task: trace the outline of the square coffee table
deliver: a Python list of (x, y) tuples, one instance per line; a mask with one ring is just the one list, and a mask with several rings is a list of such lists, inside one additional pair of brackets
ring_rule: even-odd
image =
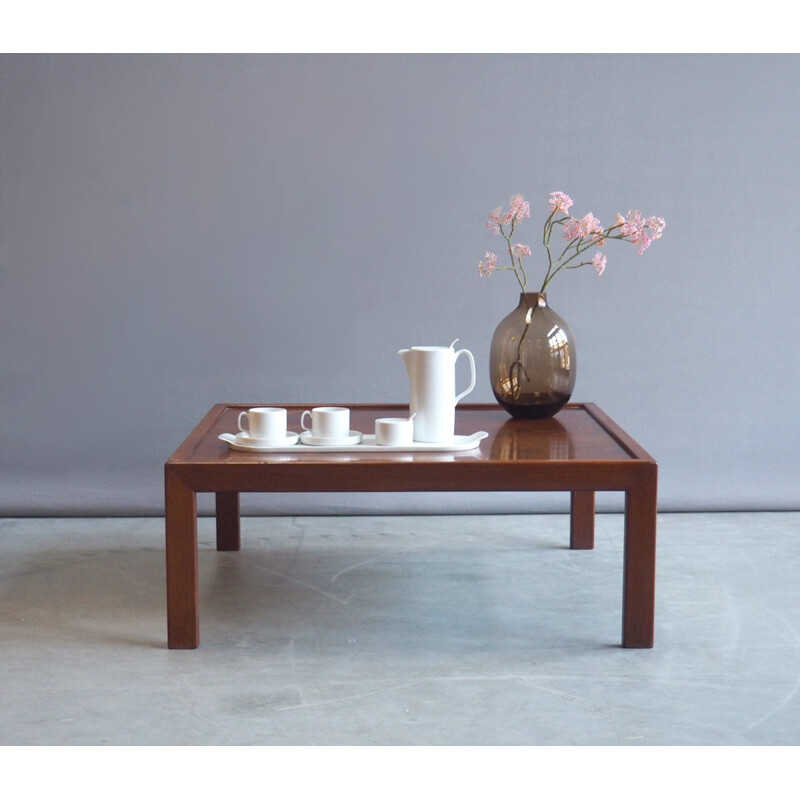
[[(239, 493), (244, 492), (391, 492), (567, 491), (571, 493), (570, 548), (593, 549), (595, 491), (624, 491), (625, 503), (622, 623), (622, 646), (632, 648), (653, 647), (656, 549), (657, 464), (650, 455), (593, 403), (570, 404), (550, 420), (525, 420), (512, 418), (496, 404), (462, 404), (456, 408), (456, 434), (489, 433), (477, 449), (460, 452), (322, 452), (303, 445), (289, 453), (232, 451), (218, 436), (236, 431), (239, 412), (260, 404), (215, 404), (165, 464), (165, 502), (168, 647), (188, 650), (199, 646), (199, 598), (196, 494), (203, 491), (216, 494), (216, 549), (240, 550)], [(351, 429), (372, 434), (375, 418), (408, 415), (407, 405), (351, 405)], [(322, 404), (288, 406), (288, 429), (299, 432), (301, 412)]]

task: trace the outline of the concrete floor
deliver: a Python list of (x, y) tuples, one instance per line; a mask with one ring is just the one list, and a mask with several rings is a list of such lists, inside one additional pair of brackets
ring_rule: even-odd
[(598, 514), (595, 551), (569, 551), (567, 515), (243, 518), (243, 551), (219, 554), (213, 547), (213, 519), (200, 519), (201, 647), (194, 651), (170, 651), (165, 646), (163, 519), (0, 519), (0, 745), (411, 745), (798, 745), (800, 741), (800, 513), (660, 514), (656, 646), (652, 651), (620, 649), (622, 516)]

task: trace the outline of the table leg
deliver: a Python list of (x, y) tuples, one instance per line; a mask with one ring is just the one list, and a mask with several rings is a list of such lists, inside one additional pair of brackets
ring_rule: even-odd
[(240, 515), (239, 492), (217, 492), (216, 497), (216, 546), (218, 551), (239, 551), (241, 546), (240, 531)]
[(623, 607), (623, 621), (622, 646), (629, 648), (652, 648), (654, 640), (657, 492), (656, 473), (654, 468), (653, 477), (626, 491), (625, 511)]
[(168, 647), (175, 649), (193, 649), (199, 646), (199, 614), (197, 520), (196, 493), (184, 484), (174, 473), (167, 471), (165, 477), (165, 505)]
[(571, 494), (570, 549), (593, 549), (594, 541), (595, 493), (591, 491), (573, 491)]

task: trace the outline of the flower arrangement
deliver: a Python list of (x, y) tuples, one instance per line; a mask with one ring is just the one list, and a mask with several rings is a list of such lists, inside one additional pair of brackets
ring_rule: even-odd
[[(599, 277), (605, 271), (607, 260), (603, 249), (609, 240), (627, 241), (637, 246), (641, 256), (653, 240), (660, 238), (665, 227), (664, 218), (652, 216), (644, 217), (638, 210), (630, 210), (626, 216), (617, 213), (615, 224), (605, 227), (591, 212), (580, 219), (570, 216), (569, 210), (573, 204), (572, 198), (562, 192), (552, 192), (549, 198), (550, 214), (544, 224), (543, 241), (548, 257), (548, 266), (540, 291), (544, 292), (554, 277), (564, 269), (575, 269), (589, 265), (593, 266)], [(531, 248), (524, 244), (512, 242), (518, 222), (530, 218), (530, 204), (519, 194), (512, 197), (508, 209), (497, 208), (488, 215), (487, 227), (494, 235), (502, 235), (506, 242), (511, 265), (498, 265), (498, 255), (487, 251), (478, 268), (480, 275), (486, 277), (498, 270), (513, 270), (523, 292), (527, 290), (527, 274), (522, 258), (531, 256)], [(562, 251), (555, 257), (551, 248), (551, 237), (555, 226), (560, 226), (566, 243)], [(592, 248), (597, 248), (590, 259), (585, 254)]]

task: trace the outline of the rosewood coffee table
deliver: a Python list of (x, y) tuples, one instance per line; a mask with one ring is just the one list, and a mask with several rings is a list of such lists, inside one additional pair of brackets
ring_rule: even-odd
[[(657, 464), (638, 444), (593, 403), (569, 404), (551, 420), (516, 420), (496, 405), (459, 405), (456, 414), (456, 434), (489, 433), (478, 449), (453, 453), (324, 453), (305, 446), (292, 453), (257, 453), (232, 451), (217, 436), (236, 431), (239, 412), (259, 404), (216, 404), (165, 464), (165, 490), (168, 647), (186, 649), (199, 646), (199, 603), (196, 493), (213, 492), (216, 496), (216, 549), (240, 550), (239, 492), (388, 492), (567, 491), (571, 493), (570, 548), (591, 549), (594, 544), (595, 491), (625, 491), (622, 627), (622, 647), (645, 648), (653, 647), (656, 537)], [(351, 405), (351, 429), (372, 434), (376, 417), (408, 415), (406, 405)], [(288, 430), (300, 431), (300, 415), (312, 405), (288, 405)]]

